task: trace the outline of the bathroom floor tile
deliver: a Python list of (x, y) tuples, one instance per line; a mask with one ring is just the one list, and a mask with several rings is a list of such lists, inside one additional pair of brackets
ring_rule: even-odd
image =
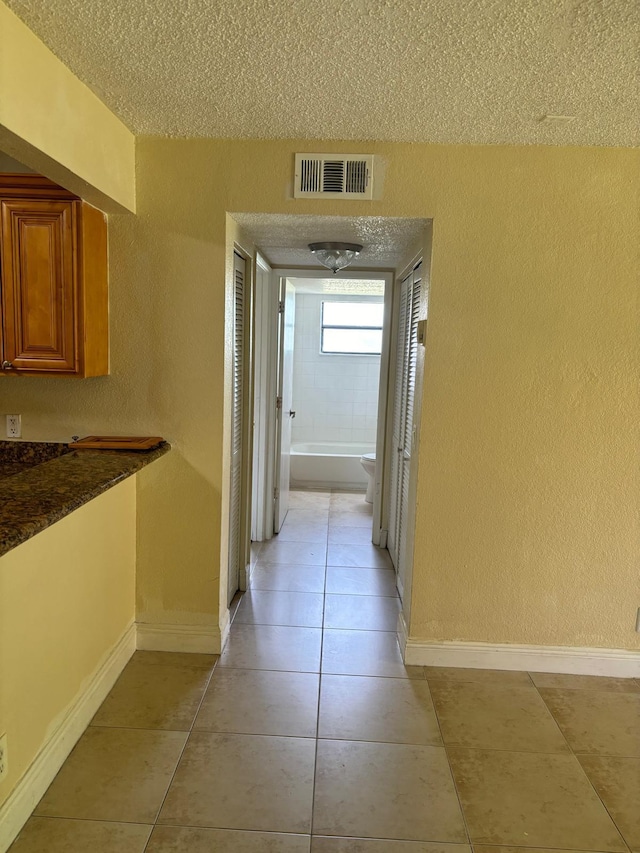
[(329, 510), (329, 533), (333, 529), (337, 527), (362, 528), (366, 528), (371, 531), (372, 527), (372, 515), (362, 512), (345, 512), (341, 510)]
[(297, 542), (326, 544), (328, 535), (328, 520), (326, 523), (290, 522), (288, 516), (277, 536), (278, 542)]
[(572, 750), (577, 753), (591, 753), (632, 757), (640, 757), (640, 693), (603, 692), (595, 691), (539, 688), (541, 695), (558, 723)]
[(327, 543), (308, 543), (279, 541), (275, 538), (263, 543), (258, 563), (280, 563), (325, 566)]
[(132, 728), (177, 730), (188, 731), (191, 727), (210, 676), (209, 669), (181, 665), (145, 664), (144, 659), (134, 656), (121, 675), (92, 720), (92, 725)]
[(559, 728), (533, 685), (513, 685), (501, 683), (446, 682), (432, 682), (430, 686), (444, 742), (449, 746), (529, 752), (566, 753), (569, 749)]
[(191, 736), (170, 787), (158, 821), (162, 824), (297, 833), (309, 833), (311, 828), (315, 743), (313, 739), (194, 732)]
[(186, 827), (157, 826), (154, 830), (150, 841), (145, 853), (215, 853), (268, 853), (310, 853), (310, 836), (264, 832)]
[(372, 517), (372, 504), (365, 501), (365, 491), (353, 493), (345, 492), (335, 492), (331, 494), (330, 503), (330, 511), (340, 511), (368, 515)]
[(447, 748), (449, 758), (472, 843), (544, 848), (604, 851), (611, 853), (623, 853), (625, 846), (616, 828), (586, 777), (575, 756), (508, 752), (504, 751)]
[(383, 839), (453, 842), (467, 842), (463, 820), (444, 749), (437, 747), (324, 740), (318, 741), (313, 833), (320, 835), (332, 834)]
[(640, 689), (634, 679), (581, 675), (572, 675), (549, 673), (539, 673), (533, 672), (529, 674), (537, 688), (551, 688), (572, 689), (593, 690), (603, 692), (629, 692), (633, 693), (640, 692)]
[(457, 844), (430, 842), (395, 841), (376, 839), (328, 837), (313, 836), (311, 847), (311, 853), (471, 853), (471, 847), (466, 844)]
[(429, 682), (456, 682), (491, 683), (531, 686), (532, 682), (527, 672), (465, 668), (445, 667), (425, 666), (425, 676)]
[(330, 545), (344, 544), (353, 545), (363, 545), (368, 546), (372, 544), (372, 531), (370, 526), (356, 527), (345, 527), (332, 525), (328, 535), (328, 541)]
[(328, 506), (324, 509), (320, 507), (303, 509), (295, 508), (290, 508), (287, 513), (283, 526), (289, 523), (292, 525), (316, 524), (320, 524), (328, 526), (329, 512)]
[(391, 560), (388, 552), (373, 545), (329, 545), (327, 553), (327, 566), (359, 567), (366, 568), (392, 568)]
[(277, 626), (259, 626), (238, 624), (233, 626), (229, 638), (221, 656), (219, 666), (224, 667), (288, 671), (319, 672), (320, 656), (322, 637), (322, 630), (318, 628), (308, 628)]
[(280, 591), (253, 590), (244, 593), (234, 620), (234, 624), (252, 624), (293, 626), (304, 627), (322, 627), (324, 603), (324, 598), (323, 594)]
[(325, 566), (306, 566), (283, 564), (271, 564), (258, 562), (251, 575), (251, 590), (275, 590), (297, 592), (323, 593), (325, 584)]
[(443, 745), (427, 681), (354, 676), (327, 675), (322, 675), (318, 736), (322, 738), (438, 746)]
[(580, 755), (578, 759), (591, 782), (630, 848), (635, 853), (640, 850), (640, 758), (622, 758), (588, 755)]
[(312, 738), (316, 736), (319, 681), (319, 675), (307, 673), (220, 668), (215, 671), (195, 723), (194, 729), (220, 732), (291, 736)]
[(10, 853), (71, 853), (71, 851), (92, 851), (92, 853), (143, 853), (152, 828), (148, 825), (57, 818), (31, 817), (22, 830), (10, 849)]
[(330, 504), (331, 494), (329, 491), (297, 490), (290, 490), (289, 495), (289, 509), (328, 509)]
[(405, 666), (400, 651), (395, 633), (325, 629), (323, 638), (322, 673), (345, 675), (363, 675), (387, 677), (424, 679), (423, 667)]
[(394, 570), (384, 569), (371, 569), (336, 567), (329, 567), (326, 572), (326, 592), (332, 594), (357, 595), (371, 595), (398, 598), (398, 593), (396, 586), (396, 576)]
[(35, 810), (37, 816), (47, 816), (136, 823), (152, 823), (161, 805), (187, 738), (183, 732), (90, 727), (83, 735)]
[(326, 594), (325, 599), (324, 628), (392, 632), (396, 630), (400, 606), (400, 599), (388, 597)]

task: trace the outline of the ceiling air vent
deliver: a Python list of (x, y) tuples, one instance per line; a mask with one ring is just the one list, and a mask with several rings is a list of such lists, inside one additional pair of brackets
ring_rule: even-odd
[(348, 198), (371, 199), (373, 187), (373, 155), (299, 154), (295, 154), (295, 165), (294, 198)]

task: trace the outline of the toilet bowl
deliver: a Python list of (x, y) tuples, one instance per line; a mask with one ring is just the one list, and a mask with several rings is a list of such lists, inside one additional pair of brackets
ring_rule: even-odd
[(373, 503), (375, 483), (376, 455), (375, 453), (366, 453), (361, 456), (360, 461), (364, 469), (368, 476), (368, 483), (365, 497), (365, 501), (369, 503)]

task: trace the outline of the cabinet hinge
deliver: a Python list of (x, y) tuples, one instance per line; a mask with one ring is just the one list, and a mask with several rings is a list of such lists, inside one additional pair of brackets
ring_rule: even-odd
[(278, 396), (276, 399), (276, 408), (277, 410), (281, 410), (282, 408), (282, 397)]
[(284, 314), (285, 307), (285, 303), (284, 300), (280, 300), (278, 306), (278, 313), (280, 314)]
[(274, 500), (277, 500), (279, 497), (279, 490), (276, 486), (274, 489), (274, 495), (273, 493)]

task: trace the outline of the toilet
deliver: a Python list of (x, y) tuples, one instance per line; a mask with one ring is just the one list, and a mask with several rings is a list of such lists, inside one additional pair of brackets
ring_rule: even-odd
[(364, 469), (368, 476), (368, 483), (365, 497), (365, 501), (369, 503), (373, 503), (375, 484), (376, 456), (375, 452), (370, 453), (366, 453), (361, 456), (360, 461)]

